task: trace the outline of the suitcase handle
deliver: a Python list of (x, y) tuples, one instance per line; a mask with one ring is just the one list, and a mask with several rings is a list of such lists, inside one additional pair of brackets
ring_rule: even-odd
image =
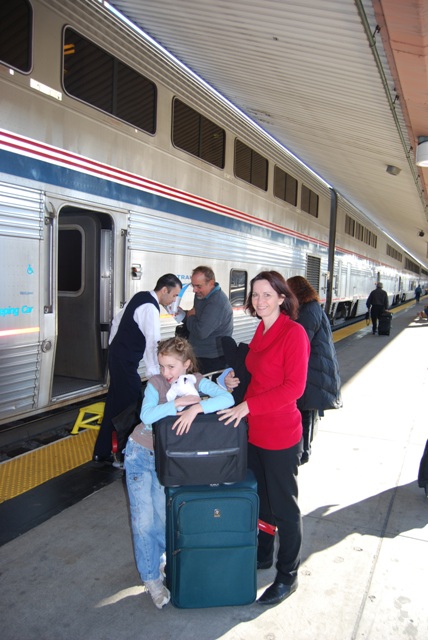
[(258, 522), (258, 529), (267, 533), (271, 535), (275, 536), (276, 531), (277, 527), (259, 519)]

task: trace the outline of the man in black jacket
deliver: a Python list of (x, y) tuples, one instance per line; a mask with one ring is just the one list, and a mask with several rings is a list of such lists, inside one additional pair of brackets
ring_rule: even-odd
[(378, 282), (375, 289), (371, 292), (366, 302), (367, 308), (371, 311), (372, 327), (372, 332), (374, 336), (377, 331), (378, 320), (382, 313), (387, 310), (389, 305), (387, 293), (383, 289), (383, 284), (380, 282)]
[(108, 364), (110, 379), (103, 418), (94, 448), (93, 461), (100, 463), (113, 463), (112, 446), (113, 419), (126, 409), (139, 402), (142, 396), (142, 384), (138, 370), (140, 360), (143, 359), (148, 377), (159, 373), (157, 353), (157, 344), (160, 339), (160, 305), (166, 307), (175, 301), (182, 287), (181, 281), (173, 274), (165, 274), (159, 278), (153, 291), (142, 291), (135, 294), (113, 320), (109, 342)]

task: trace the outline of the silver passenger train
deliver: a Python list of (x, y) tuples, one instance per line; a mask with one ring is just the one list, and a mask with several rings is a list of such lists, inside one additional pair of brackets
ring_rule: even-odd
[[(333, 324), (364, 313), (366, 296), (381, 277), (392, 304), (411, 297), (417, 282), (426, 282), (428, 274), (354, 207), (174, 59), (97, 0), (2, 0), (0, 12), (0, 247), (2, 266), (0, 313), (0, 424), (105, 393), (107, 381), (106, 355), (111, 318), (137, 290), (151, 289), (160, 275), (172, 271), (187, 285), (195, 265), (211, 265), (224, 291), (228, 292), (234, 309), (234, 334), (236, 341), (250, 341), (256, 323), (243, 310), (250, 279), (262, 269), (277, 269), (287, 277), (304, 274), (318, 291)], [(172, 335), (176, 322), (166, 311), (161, 317), (163, 336)], [(181, 305), (191, 306), (192, 292), (188, 287)]]

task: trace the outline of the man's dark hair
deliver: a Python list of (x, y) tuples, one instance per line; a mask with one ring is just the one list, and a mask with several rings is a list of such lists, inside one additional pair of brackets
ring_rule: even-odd
[(169, 273), (165, 274), (159, 278), (154, 289), (155, 293), (156, 292), (160, 291), (163, 287), (167, 287), (168, 292), (172, 289), (178, 286), (182, 289), (182, 284), (176, 275)]

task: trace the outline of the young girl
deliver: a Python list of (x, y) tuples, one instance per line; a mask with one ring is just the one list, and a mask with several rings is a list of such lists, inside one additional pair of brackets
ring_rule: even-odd
[[(128, 440), (125, 451), (125, 461), (126, 479), (129, 497), (135, 558), (140, 576), (148, 590), (156, 607), (160, 609), (169, 602), (170, 593), (163, 583), (161, 572), (162, 559), (165, 552), (165, 493), (157, 478), (155, 469), (151, 423), (167, 416), (178, 415), (173, 427), (179, 435), (188, 431), (197, 414), (202, 413), (212, 413), (218, 410), (228, 408), (234, 404), (233, 396), (216, 384), (197, 373), (196, 359), (190, 344), (183, 338), (175, 337), (158, 342), (158, 359), (161, 373), (150, 378), (146, 386), (141, 413), (142, 423), (136, 427)], [(195, 388), (203, 395), (209, 397), (203, 401), (198, 395), (189, 395), (168, 401), (166, 396), (171, 386), (183, 374), (194, 374), (196, 378)], [(182, 411), (178, 411), (177, 407), (188, 407)]]

